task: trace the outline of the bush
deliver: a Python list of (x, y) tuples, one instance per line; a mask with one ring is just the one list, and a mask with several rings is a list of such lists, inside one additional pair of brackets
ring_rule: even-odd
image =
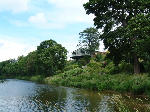
[(102, 68), (102, 64), (93, 60), (92, 59), (88, 65), (87, 63), (87, 68), (85, 68), (87, 72), (88, 71), (90, 73), (95, 73), (99, 74), (101, 72)]
[(112, 61), (110, 62), (105, 62), (107, 63), (103, 70), (102, 71), (103, 74), (110, 74), (111, 75), (116, 73), (117, 69), (117, 68)]
[(90, 58), (90, 56), (86, 56), (78, 60), (78, 63), (79, 67), (80, 67), (87, 65), (90, 61), (91, 56)]
[(67, 65), (64, 69), (64, 71), (68, 71), (79, 67), (78, 64), (70, 64), (72, 65)]
[(80, 68), (75, 68), (75, 69), (65, 72), (62, 74), (57, 75), (49, 78), (48, 81), (50, 81), (50, 84), (60, 85), (67, 86), (77, 87), (81, 88), (85, 88), (89, 89), (102, 91), (105, 90), (110, 90), (122, 92), (130, 92), (136, 94), (149, 94), (150, 86), (150, 77), (147, 77), (149, 76), (145, 74), (143, 75), (129, 75), (125, 74), (107, 75), (101, 75), (89, 73), (89, 72), (84, 70)]
[(134, 76), (131, 80), (131, 92), (137, 94), (141, 94), (150, 90), (150, 78), (149, 78), (145, 75), (141, 75), (137, 76)]
[(95, 61), (100, 62), (105, 61), (105, 55), (99, 54), (97, 54), (94, 59)]
[(78, 67), (79, 68), (76, 68), (65, 72), (61, 75), (68, 76), (68, 75), (73, 76), (80, 75), (83, 71), (83, 69)]
[(131, 63), (127, 63), (123, 61), (119, 64), (119, 72), (124, 73), (133, 73), (133, 65), (129, 64)]

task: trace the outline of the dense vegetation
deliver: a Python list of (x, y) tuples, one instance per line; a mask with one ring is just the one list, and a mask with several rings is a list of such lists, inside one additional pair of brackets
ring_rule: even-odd
[(65, 66), (67, 57), (67, 50), (59, 44), (56, 42), (52, 40), (48, 40), (43, 42), (37, 48), (37, 50), (30, 53), (26, 56), (19, 56), (17, 60), (13, 59), (8, 60), (0, 63), (0, 74), (5, 75), (11, 75), (9, 76), (16, 75), (20, 75), (24, 76), (25, 75), (29, 76), (34, 75), (38, 75), (51, 76), (55, 74), (59, 71), (62, 71)]
[(83, 49), (81, 50), (91, 55), (96, 52), (94, 51), (99, 49), (99, 39), (100, 33), (99, 35), (98, 29), (94, 28), (90, 27), (92, 28), (88, 28), (84, 30), (84, 31), (79, 33), (80, 37), (79, 44), (77, 46), (80, 48), (78, 49)]
[(99, 54), (95, 56), (97, 57), (93, 57), (87, 65), (82, 68), (75, 62), (72, 61), (68, 62), (67, 66), (65, 68), (65, 72), (59, 74), (52, 77), (48, 77), (45, 81), (50, 84), (60, 85), (67, 86), (82, 88), (86, 88), (89, 89), (102, 91), (103, 90), (110, 90), (122, 92), (128, 92), (136, 94), (150, 94), (150, 78), (148, 74), (146, 74), (132, 75), (133, 70), (133, 66), (127, 63), (123, 62), (119, 64), (120, 65), (116, 67), (114, 63), (110, 60), (106, 60), (104, 55)]
[[(94, 21), (96, 28), (88, 28), (83, 31), (79, 33), (80, 37), (78, 46), (83, 52), (87, 52), (90, 56), (81, 57), (76, 60), (68, 61), (66, 60), (67, 56), (67, 50), (59, 44), (52, 40), (48, 40), (41, 43), (37, 48), (37, 50), (30, 53), (26, 56), (20, 56), (17, 60), (13, 59), (1, 62), (0, 65), (0, 75), (6, 76), (7, 75), (16, 77), (20, 79), (24, 79), (38, 81), (42, 81), (47, 83), (60, 85), (69, 86), (92, 89), (93, 90), (111, 90), (123, 92), (131, 92), (135, 94), (150, 94), (150, 79), (149, 75), (150, 69), (150, 29), (150, 12), (149, 8), (150, 2), (149, 0), (130, 0), (132, 1), (124, 0), (89, 0), (84, 6), (88, 14), (94, 14), (95, 16)], [(101, 39), (104, 43), (107, 52), (103, 53), (98, 53), (94, 52), (99, 48), (99, 42)], [(99, 33), (97, 28), (103, 29), (101, 33)], [(73, 53), (76, 54), (76, 51)]]
[[(149, 34), (150, 28), (149, 23), (150, 25), (150, 18), (149, 16), (150, 12), (149, 8), (150, 2), (149, 0), (88, 0), (90, 1), (83, 5), (86, 10), (87, 14), (93, 14), (95, 15), (94, 22), (95, 26), (103, 30), (103, 34), (100, 37), (101, 40), (103, 40), (106, 50), (107, 48), (110, 52), (111, 53), (107, 56), (110, 58), (116, 63), (114, 64), (119, 64), (120, 61), (124, 60), (124, 61), (132, 63), (134, 66), (134, 73), (139, 74), (140, 72), (140, 63), (139, 58), (143, 60), (144, 61), (148, 60), (144, 58), (149, 57), (148, 49), (143, 49), (141, 48), (145, 47), (148, 48), (149, 45), (150, 40), (150, 36)], [(144, 44), (144, 43), (148, 43), (148, 44)], [(144, 54), (144, 56), (142, 55), (140, 54)]]

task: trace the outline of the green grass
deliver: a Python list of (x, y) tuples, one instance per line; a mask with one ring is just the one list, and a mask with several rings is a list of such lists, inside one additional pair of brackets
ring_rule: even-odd
[(71, 87), (84, 88), (88, 89), (101, 91), (108, 90), (116, 91), (121, 92), (129, 92), (135, 94), (149, 94), (150, 92), (150, 78), (147, 74), (135, 75), (120, 74), (112, 75), (106, 75), (92, 74), (87, 72), (80, 68), (75, 68), (77, 69), (70, 70), (66, 72), (56, 75), (52, 77), (49, 77), (45, 79), (45, 82), (49, 84), (66, 86)]
[(150, 95), (150, 76), (149, 78), (148, 74), (133, 75), (123, 74), (109, 75), (103, 74), (98, 74), (98, 72), (92, 72), (88, 70), (88, 67), (83, 69), (78, 67), (75, 68), (67, 71), (66, 71), (63, 73), (49, 77), (46, 78), (40, 75), (32, 76), (21, 76), (7, 77), (1, 76), (0, 79), (12, 78), (24, 80), (28, 80), (36, 82), (45, 83), (54, 85), (58, 85), (70, 87), (82, 88), (100, 91), (111, 90), (111, 91), (124, 92), (129, 92), (138, 95), (147, 94), (145, 95)]

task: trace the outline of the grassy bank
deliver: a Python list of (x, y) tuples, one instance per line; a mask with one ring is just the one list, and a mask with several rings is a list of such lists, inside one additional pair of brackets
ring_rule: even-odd
[[(113, 63), (111, 61), (107, 61), (105, 67), (103, 61), (91, 60), (87, 65), (83, 67), (76, 63), (72, 62), (68, 63), (63, 72), (62, 71), (57, 73), (57, 75), (54, 75), (50, 77), (45, 77), (41, 75), (29, 76), (28, 75), (24, 76), (12, 76), (14, 75), (8, 76), (0, 76), (0, 79), (13, 78), (17, 79), (33, 81), (43, 83), (55, 85), (58, 85), (70, 87), (82, 88), (100, 91), (110, 90), (112, 91), (123, 92), (121, 93), (127, 92), (132, 93), (138, 95), (142, 95), (142, 94), (146, 95), (150, 95), (150, 75), (146, 74), (133, 75), (130, 73), (129, 72), (133, 69), (127, 64), (122, 63), (124, 64), (119, 65), (119, 67), (115, 67)], [(121, 74), (115, 74), (116, 71), (124, 71), (122, 72), (118, 72)]]
[(60, 74), (53, 77), (50, 77), (46, 78), (45, 82), (49, 84), (60, 85), (72, 87), (83, 88), (100, 91), (109, 90), (121, 92), (128, 92), (139, 95), (143, 94), (150, 95), (150, 77), (147, 76), (149, 75), (129, 75), (125, 74), (109, 75), (105, 75), (101, 76), (92, 74), (92, 75), (83, 74), (79, 74), (73, 75), (75, 74), (70, 75), (66, 74)]
[[(33, 76), (24, 76), (6, 77), (8, 78), (12, 78), (17, 79), (26, 80), (43, 83), (55, 85), (58, 85), (70, 87), (83, 88), (88, 89), (101, 91), (110, 90), (120, 92), (129, 92), (138, 95), (142, 95), (142, 94), (146, 95), (150, 95), (150, 78), (149, 76), (145, 74), (139, 75), (129, 75), (125, 74), (109, 75), (98, 75), (81, 73), (84, 72), (80, 69), (78, 68), (73, 71), (69, 71), (61, 74), (50, 77), (44, 78), (44, 77), (39, 75)], [(3, 76), (3, 78), (1, 75), (0, 79), (5, 79), (7, 78)], [(71, 73), (73, 74), (70, 74)]]
[[(106, 90), (110, 90), (120, 92), (127, 92), (139, 95), (146, 94), (146, 95), (150, 95), (150, 79), (149, 74), (143, 74), (135, 75), (123, 72), (123, 73), (111, 75), (116, 71), (116, 68), (112, 62), (107, 62), (108, 64), (104, 67), (102, 62), (98, 62), (93, 60), (90, 60), (92, 61), (83, 68), (80, 67), (74, 64), (71, 64), (66, 67), (65, 72), (59, 74), (52, 77), (49, 77), (45, 79), (45, 82), (49, 84), (66, 86), (71, 87), (84, 88), (94, 90), (102, 91)], [(129, 69), (131, 68), (127, 67), (120, 66), (120, 68), (117, 68), (117, 70), (123, 69), (124, 68), (129, 71), (131, 70)]]

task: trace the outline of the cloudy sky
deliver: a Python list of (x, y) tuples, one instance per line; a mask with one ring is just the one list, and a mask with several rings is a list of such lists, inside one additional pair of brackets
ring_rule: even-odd
[(76, 49), (76, 45), (78, 41), (79, 37), (78, 33), (82, 31), (86, 28), (93, 26), (93, 16), (91, 15), (86, 15), (85, 11), (83, 7), (83, 4), (87, 2), (89, 0), (0, 0), (0, 61), (6, 60), (12, 58), (17, 58), (18, 56), (25, 55), (30, 52), (36, 49), (36, 48), (40, 43), (41, 42), (45, 40), (52, 39), (63, 45), (70, 53), (74, 50)]

